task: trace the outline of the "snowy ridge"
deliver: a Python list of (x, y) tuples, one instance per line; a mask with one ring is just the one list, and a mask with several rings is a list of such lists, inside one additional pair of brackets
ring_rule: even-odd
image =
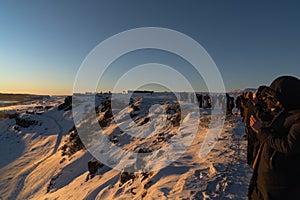
[[(243, 138), (244, 128), (239, 117), (235, 115), (227, 117), (221, 134), (208, 139), (217, 141), (215, 145), (208, 143), (206, 147), (212, 150), (205, 156), (200, 158), (199, 154), (206, 137), (211, 118), (209, 110), (201, 110), (199, 123), (189, 120), (193, 114), (189, 113), (183, 114), (181, 119), (177, 118), (177, 108), (167, 96), (162, 97), (156, 96), (142, 96), (143, 104), (138, 102), (133, 106), (128, 106), (116, 111), (117, 114), (104, 130), (104, 134), (116, 145), (130, 151), (135, 151), (140, 148), (153, 152), (152, 156), (145, 157), (141, 165), (150, 166), (161, 154), (166, 157), (173, 157), (181, 152), (176, 148), (172, 147), (169, 142), (176, 139), (189, 142), (187, 150), (168, 166), (147, 171), (140, 170), (134, 172), (131, 176), (127, 176), (121, 171), (105, 166), (99, 168), (93, 178), (89, 178), (88, 163), (93, 157), (87, 150), (82, 149), (69, 156), (62, 156), (61, 148), (67, 140), (74, 125), (71, 109), (59, 110), (58, 106), (65, 100), (62, 98), (50, 98), (45, 101), (34, 102), (30, 105), (6, 108), (11, 113), (17, 112), (21, 118), (38, 122), (26, 127), (17, 126), (15, 117), (0, 119), (0, 152), (1, 156), (0, 169), (0, 198), (5, 199), (247, 199), (247, 188), (251, 172), (245, 161), (246, 155), (246, 142)], [(159, 121), (152, 120), (156, 112), (161, 114), (161, 110), (166, 110)], [(178, 128), (176, 120), (186, 121), (185, 126)], [(126, 134), (126, 129), (140, 135), (134, 138), (132, 134)], [(99, 118), (107, 112), (104, 108), (98, 114)], [(130, 113), (135, 123), (126, 121)], [(195, 137), (190, 133), (194, 130), (198, 130)], [(45, 109), (45, 105), (53, 105), (51, 109)], [(136, 166), (134, 157), (131, 164)], [(100, 107), (105, 97), (98, 103)], [(29, 109), (34, 112), (26, 113)], [(80, 122), (84, 124), (89, 120)], [(92, 123), (98, 123), (95, 119)], [(158, 107), (157, 102), (162, 104)]]

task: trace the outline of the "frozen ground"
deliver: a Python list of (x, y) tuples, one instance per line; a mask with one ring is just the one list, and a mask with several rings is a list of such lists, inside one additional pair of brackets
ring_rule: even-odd
[[(93, 158), (88, 151), (82, 149), (69, 156), (62, 156), (61, 147), (66, 143), (74, 124), (71, 109), (58, 110), (58, 106), (65, 101), (63, 97), (53, 97), (42, 100), (34, 101), (30, 104), (0, 108), (1, 112), (9, 113), (9, 117), (0, 120), (0, 199), (117, 199), (247, 199), (247, 188), (252, 172), (246, 164), (246, 140), (242, 137), (245, 133), (243, 124), (237, 115), (227, 116), (221, 133), (216, 135), (207, 130), (216, 127), (210, 127), (210, 121), (213, 117), (208, 110), (201, 109), (198, 123), (191, 119), (196, 117), (191, 109), (189, 113), (183, 113), (180, 123), (184, 126), (176, 127), (173, 120), (177, 121), (174, 106), (169, 107), (171, 100), (166, 97), (155, 96), (153, 97), (141, 97), (136, 103), (137, 113), (133, 113), (134, 106), (128, 107), (114, 111), (117, 115), (114, 122), (106, 127), (104, 133), (109, 138), (115, 139), (115, 145), (132, 152), (141, 147), (154, 153), (143, 159), (148, 172), (136, 171), (133, 177), (122, 183), (120, 179), (122, 171), (105, 166), (100, 168), (92, 179), (87, 180), (88, 172), (88, 161)], [(178, 155), (177, 160), (162, 168), (158, 167), (166, 164), (166, 159), (158, 160), (158, 152), (163, 152), (161, 157), (171, 158)], [(182, 149), (173, 147), (169, 142), (179, 140), (183, 146), (187, 148), (181, 156)], [(16, 124), (17, 117), (32, 122), (27, 128)], [(144, 112), (140, 117), (135, 118), (135, 123), (126, 121), (129, 112), (139, 115)], [(169, 102), (158, 106), (152, 106), (149, 113), (144, 113), (150, 108), (145, 105), (154, 101), (162, 103)], [(169, 108), (169, 112), (162, 112), (160, 120), (154, 120), (159, 110)], [(121, 159), (118, 166), (122, 166), (123, 161), (120, 155), (113, 155), (117, 159)], [(102, 118), (105, 113), (100, 111), (98, 117)], [(203, 154), (204, 149), (209, 149), (208, 154)], [(78, 124), (83, 126), (87, 122), (83, 121)], [(133, 132), (140, 137), (132, 137)], [(194, 130), (197, 130), (196, 134), (192, 134)], [(129, 130), (131, 134), (124, 134)], [(121, 126), (124, 131), (119, 131)], [(142, 100), (144, 104), (137, 102)]]

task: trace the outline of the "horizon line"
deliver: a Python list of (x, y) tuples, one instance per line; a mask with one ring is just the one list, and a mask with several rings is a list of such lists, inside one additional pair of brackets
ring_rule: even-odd
[[(98, 91), (92, 92), (88, 91), (84, 92), (75, 92), (67, 94), (59, 94), (33, 93), (23, 92), (25, 93), (19, 92), (4, 92), (0, 91), (0, 95), (28, 95), (47, 96), (68, 96), (76, 94), (84, 95), (91, 94), (109, 94), (110, 91)], [(199, 93), (223, 93), (219, 91), (208, 92), (210, 91), (175, 91), (175, 93), (185, 93), (183, 92), (190, 93), (194, 93), (192, 92)], [(123, 90), (126, 91), (139, 91), (159, 93), (169, 93), (173, 92), (174, 93), (173, 91), (165, 91), (147, 90)], [(252, 87), (247, 87), (245, 88), (233, 89), (229, 91), (225, 91), (225, 93), (229, 93), (238, 91), (239, 90), (253, 89), (254, 90), (258, 88)], [(124, 94), (124, 92), (120, 91), (118, 92), (114, 92), (111, 94)]]

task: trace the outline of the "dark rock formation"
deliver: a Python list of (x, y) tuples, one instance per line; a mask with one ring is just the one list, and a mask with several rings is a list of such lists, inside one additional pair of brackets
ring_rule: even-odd
[(68, 138), (65, 140), (65, 144), (61, 147), (62, 152), (62, 156), (66, 156), (64, 155), (70, 156), (77, 152), (78, 151), (85, 148), (81, 140), (75, 127), (73, 127), (70, 131)]
[(134, 180), (135, 179), (134, 170), (134, 166), (127, 166), (129, 167), (125, 167), (120, 176), (120, 180), (119, 178), (120, 183), (119, 186), (121, 186), (125, 183), (130, 180)]
[(112, 120), (113, 115), (111, 107), (111, 100), (107, 97), (104, 101), (100, 106), (96, 108), (96, 113), (98, 114), (99, 118), (98, 117), (99, 125), (103, 128), (109, 126)]
[(58, 106), (58, 110), (62, 110), (66, 111), (72, 109), (72, 96), (67, 96), (64, 101), (64, 103), (63, 103)]
[(29, 126), (38, 124), (38, 121), (36, 121), (32, 119), (24, 117), (16, 117), (15, 120), (17, 125), (24, 128), (28, 128)]
[(94, 177), (98, 170), (104, 166), (105, 165), (96, 160), (90, 160), (88, 163), (89, 179), (92, 179)]

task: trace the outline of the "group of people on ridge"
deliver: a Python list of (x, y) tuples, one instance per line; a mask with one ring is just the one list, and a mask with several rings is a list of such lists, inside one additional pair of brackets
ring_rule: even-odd
[(236, 102), (236, 107), (240, 110), (246, 131), (246, 137), (248, 141), (247, 154), (247, 163), (251, 166), (253, 173), (249, 186), (248, 194), (248, 198), (252, 200), (263, 200), (300, 199), (299, 190), (300, 192), (300, 80), (291, 76), (281, 76), (273, 81), (270, 86), (260, 86), (255, 93), (248, 92), (237, 97)]

